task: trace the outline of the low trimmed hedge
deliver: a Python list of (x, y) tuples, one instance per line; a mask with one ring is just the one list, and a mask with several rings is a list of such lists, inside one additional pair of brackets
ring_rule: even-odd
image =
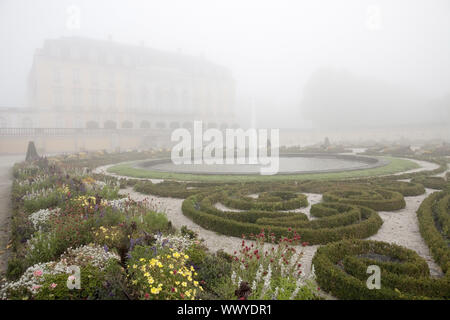
[(245, 234), (258, 233), (263, 229), (274, 233), (276, 237), (287, 236), (291, 228), (301, 235), (303, 241), (313, 244), (323, 244), (349, 238), (366, 238), (376, 233), (383, 223), (377, 212), (369, 208), (350, 205), (346, 205), (347, 210), (343, 210), (343, 205), (339, 203), (334, 204), (326, 203), (330, 210), (335, 209), (335, 213), (323, 218), (312, 220), (306, 220), (304, 214), (289, 212), (263, 211), (250, 210), (241, 212), (223, 211), (215, 208), (214, 204), (220, 201), (223, 194), (220, 192), (211, 195), (199, 194), (185, 199), (182, 206), (182, 212), (197, 224), (207, 229), (226, 235), (239, 237)]
[(427, 176), (421, 176), (412, 179), (411, 182), (415, 183), (419, 183), (423, 185), (427, 188), (435, 189), (440, 190), (444, 189), (446, 187), (447, 183), (446, 179), (442, 178), (443, 177)]
[[(340, 299), (364, 300), (395, 299), (450, 299), (450, 277), (447, 275), (442, 278), (430, 278), (427, 262), (414, 251), (397, 245), (379, 241), (355, 240), (341, 241), (329, 244), (318, 249), (312, 261), (314, 266), (318, 284), (323, 289)], [(380, 267), (381, 289), (367, 289), (366, 281), (370, 275), (366, 273), (368, 265), (376, 265)]]
[(372, 185), (376, 186), (376, 187), (400, 193), (405, 197), (412, 196), (417, 196), (425, 193), (425, 189), (423, 185), (419, 183), (415, 183), (402, 181), (397, 181), (393, 180), (391, 181), (378, 181), (372, 182)]
[(441, 267), (444, 272), (450, 273), (450, 240), (449, 236), (450, 220), (450, 213), (449, 209), (450, 201), (450, 191), (443, 191), (441, 192), (436, 192), (427, 197), (422, 203), (417, 212), (417, 215), (419, 223), (419, 229), (421, 234), (428, 246), (434, 259)]
[[(308, 205), (307, 197), (300, 193), (290, 190), (282, 190), (286, 188), (290, 189), (292, 188), (277, 184), (252, 184), (239, 187), (230, 188), (223, 192), (220, 202), (231, 208), (242, 210), (257, 210), (270, 211), (291, 210), (300, 208)], [(250, 197), (251, 194), (258, 194), (257, 198)]]
[(164, 197), (168, 197), (184, 199), (188, 197), (196, 194), (202, 192), (209, 191), (213, 189), (218, 186), (218, 184), (212, 183), (193, 183), (170, 181), (165, 180), (159, 183), (153, 183), (150, 181), (143, 181), (137, 182), (134, 186), (134, 190), (138, 192), (150, 195), (154, 195)]
[(368, 207), (378, 211), (395, 211), (404, 208), (406, 204), (402, 194), (397, 192), (384, 189), (367, 189), (362, 188), (360, 189), (347, 187), (337, 190), (327, 192), (323, 194), (323, 200), (329, 202), (335, 202), (359, 205)]

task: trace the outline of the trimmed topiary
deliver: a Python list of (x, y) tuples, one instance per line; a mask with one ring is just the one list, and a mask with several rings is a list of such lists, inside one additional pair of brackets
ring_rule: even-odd
[(185, 199), (182, 206), (182, 213), (204, 228), (215, 231), (222, 234), (239, 237), (243, 234), (259, 233), (262, 229), (272, 231), (277, 238), (287, 235), (292, 229), (302, 236), (302, 240), (311, 244), (322, 244), (349, 238), (366, 238), (376, 233), (382, 224), (382, 220), (375, 211), (369, 208), (339, 203), (330, 203), (314, 205), (312, 211), (317, 212), (325, 212), (321, 218), (310, 220), (302, 213), (295, 212), (260, 210), (237, 211), (223, 211), (216, 208), (214, 204), (222, 202), (228, 196), (226, 190), (210, 194), (198, 194)]
[(450, 271), (450, 208), (450, 191), (443, 191), (441, 192), (436, 192), (427, 197), (422, 203), (417, 212), (420, 233), (429, 247), (434, 259), (441, 267), (444, 272), (449, 273)]
[(421, 176), (412, 179), (411, 182), (415, 183), (419, 183), (423, 185), (427, 188), (435, 189), (440, 190), (444, 189), (446, 187), (447, 183), (446, 179), (442, 178), (443, 177), (427, 176)]
[(417, 196), (425, 193), (425, 189), (423, 185), (419, 183), (415, 183), (402, 181), (389, 180), (383, 181), (384, 180), (380, 180), (370, 183), (375, 187), (384, 189), (401, 193), (404, 197), (413, 196)]
[[(341, 299), (420, 299), (450, 299), (450, 278), (448, 274), (441, 278), (430, 278), (427, 262), (414, 251), (397, 245), (384, 242), (361, 240), (345, 240), (326, 245), (318, 249), (312, 261), (318, 283), (324, 290)], [(367, 271), (369, 265), (375, 265), (379, 267), (381, 272), (380, 276), (381, 284), (380, 289), (370, 289), (366, 286), (369, 275)]]
[(150, 181), (140, 181), (134, 185), (134, 190), (141, 193), (165, 197), (179, 198), (183, 199), (200, 192), (204, 192), (215, 188), (219, 184), (209, 183), (193, 183), (170, 181), (163, 181), (159, 183), (153, 183)]
[(323, 194), (323, 201), (336, 202), (359, 205), (368, 207), (378, 211), (392, 211), (401, 209), (405, 207), (405, 201), (402, 195), (397, 192), (379, 188), (374, 189), (364, 188), (356, 188), (346, 187), (341, 189), (327, 192)]

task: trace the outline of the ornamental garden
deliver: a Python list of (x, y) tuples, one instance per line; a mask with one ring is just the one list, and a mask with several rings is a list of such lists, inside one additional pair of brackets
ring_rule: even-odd
[[(447, 169), (449, 158), (438, 155), (407, 156), (434, 164), (434, 170), (413, 170), (415, 162), (393, 158), (384, 166), (356, 171), (328, 173), (280, 175), (261, 178), (249, 175), (231, 176), (213, 176), (161, 173), (157, 176), (134, 168), (129, 162), (169, 157), (169, 150), (116, 153), (98, 152), (37, 158), (14, 165), (11, 197), (12, 217), (6, 280), (0, 285), (0, 299), (140, 299), (144, 300), (189, 299), (290, 299), (295, 300), (330, 299), (450, 299), (450, 184)], [(387, 220), (408, 213), (418, 198), (417, 209), (407, 217), (419, 232), (416, 236), (425, 250), (396, 243), (396, 235), (386, 231)], [(381, 284), (379, 289), (368, 289), (368, 266), (379, 266)], [(178, 211), (170, 211), (162, 204), (172, 200)], [(223, 239), (229, 240), (233, 247), (220, 245)], [(385, 241), (378, 240), (384, 234), (389, 234)], [(190, 225), (184, 225), (179, 221), (188, 221)]]

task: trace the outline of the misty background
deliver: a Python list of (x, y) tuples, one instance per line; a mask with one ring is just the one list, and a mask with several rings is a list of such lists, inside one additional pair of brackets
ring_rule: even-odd
[[(121, 0), (72, 1), (60, 0), (0, 0), (0, 107), (26, 107), (26, 82), (35, 49), (42, 47), (45, 39), (72, 36), (106, 39), (127, 44), (141, 44), (153, 48), (198, 56), (230, 68), (237, 85), (237, 99), (236, 114), (243, 124), (250, 123), (253, 116), (258, 127), (301, 128), (319, 128), (323, 127), (399, 125), (421, 123), (450, 123), (450, 0), (412, 0), (378, 1), (354, 0), (340, 1), (326, 0), (304, 1), (172, 0), (157, 1)], [(67, 24), (72, 6), (80, 9), (80, 28), (72, 28)]]

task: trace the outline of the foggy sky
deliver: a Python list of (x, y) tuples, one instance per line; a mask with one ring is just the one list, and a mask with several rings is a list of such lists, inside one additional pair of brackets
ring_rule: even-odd
[[(254, 101), (258, 126), (296, 127), (310, 124), (301, 110), (306, 86), (317, 71), (326, 68), (335, 68), (359, 76), (372, 78), (391, 86), (411, 91), (425, 101), (439, 100), (450, 93), (450, 0), (388, 0), (384, 1), (348, 0), (343, 1), (329, 0), (300, 1), (296, 0), (163, 0), (156, 1), (126, 0), (71, 0), (0, 0), (0, 107), (21, 107), (25, 105), (26, 77), (30, 69), (34, 50), (42, 46), (44, 39), (66, 36), (83, 36), (105, 40), (110, 34), (114, 41), (135, 44), (144, 41), (146, 46), (171, 51), (181, 50), (187, 54), (204, 55), (207, 59), (230, 68), (237, 82), (239, 102), (243, 105), (241, 117), (250, 115), (250, 101)], [(68, 16), (66, 10), (72, 4), (81, 9), (81, 29), (73, 30), (66, 28)]]

